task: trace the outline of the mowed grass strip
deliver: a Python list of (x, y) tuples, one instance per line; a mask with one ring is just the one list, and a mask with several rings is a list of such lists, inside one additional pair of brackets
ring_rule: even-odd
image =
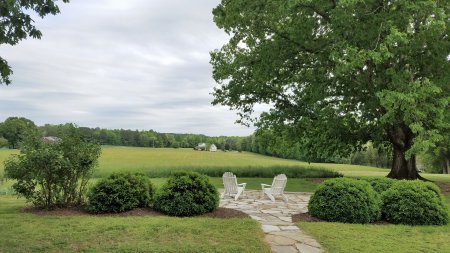
[(137, 252), (270, 252), (270, 247), (264, 242), (263, 233), (258, 223), (251, 219), (216, 219), (199, 217), (189, 218), (179, 218), (163, 216), (121, 217), (70, 216), (72, 217), (42, 216), (18, 212), (25, 205), (24, 201), (10, 196), (0, 196), (0, 248), (0, 252)]

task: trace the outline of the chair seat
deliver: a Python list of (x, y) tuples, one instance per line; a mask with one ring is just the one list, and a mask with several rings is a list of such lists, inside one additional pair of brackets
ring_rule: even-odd
[(225, 172), (223, 175), (223, 182), (225, 190), (221, 196), (222, 199), (225, 195), (232, 196), (234, 196), (236, 201), (238, 199), (240, 195), (244, 193), (246, 185), (246, 183), (237, 184), (237, 179), (235, 175), (233, 173), (229, 172)]
[(272, 185), (265, 184), (261, 184), (262, 190), (262, 196), (266, 195), (273, 201), (275, 201), (275, 196), (282, 196), (285, 202), (289, 202), (287, 197), (284, 193), (284, 189), (286, 185), (287, 181), (287, 177), (283, 174), (280, 174), (275, 177), (273, 181)]

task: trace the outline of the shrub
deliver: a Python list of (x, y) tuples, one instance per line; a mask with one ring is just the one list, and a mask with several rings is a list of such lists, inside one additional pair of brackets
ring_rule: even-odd
[(149, 178), (142, 174), (117, 173), (112, 175), (108, 178), (102, 180), (91, 189), (89, 196), (89, 200), (88, 211), (95, 213), (117, 213), (127, 211), (139, 207), (146, 207), (150, 206), (153, 196), (154, 188)]
[(362, 179), (368, 182), (369, 182), (375, 191), (380, 194), (385, 191), (389, 189), (397, 180), (385, 177), (367, 177), (369, 178), (364, 178)]
[(203, 214), (215, 210), (219, 204), (219, 196), (217, 190), (210, 182), (207, 176), (192, 172), (178, 172), (169, 178), (166, 184), (160, 189), (156, 195), (154, 205), (155, 209), (172, 216), (191, 216)]
[(9, 145), (9, 144), (8, 140), (4, 139), (6, 138), (0, 137), (0, 148), (8, 147)]
[(416, 180), (417, 181), (407, 181), (403, 180), (397, 182), (389, 189), (382, 194), (382, 215), (388, 222), (413, 225), (443, 225), (449, 222), (448, 211), (444, 203), (443, 198), (438, 187), (433, 183)]
[(25, 137), (21, 147), (19, 155), (14, 155), (5, 162), (5, 177), (17, 181), (13, 184), (13, 188), (19, 195), (24, 197), (38, 207), (49, 208), (56, 206), (64, 206), (77, 205), (83, 203), (86, 191), (86, 187), (96, 165), (101, 151), (100, 145), (84, 140), (79, 133), (78, 129), (70, 125), (68, 133), (56, 142), (44, 142), (36, 132), (30, 133)]
[(380, 196), (373, 189), (368, 182), (360, 180), (345, 178), (325, 180), (317, 189), (311, 198), (308, 205), (309, 213), (313, 216), (328, 221), (335, 221), (349, 223), (367, 223), (372, 222), (378, 219), (380, 215)]

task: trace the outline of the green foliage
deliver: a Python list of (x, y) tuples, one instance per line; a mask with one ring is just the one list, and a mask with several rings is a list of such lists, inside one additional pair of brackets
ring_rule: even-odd
[(380, 216), (380, 196), (373, 189), (370, 184), (364, 181), (360, 180), (345, 178), (327, 180), (320, 185), (319, 186), (309, 201), (308, 208), (310, 214), (315, 217), (329, 221), (335, 221), (349, 223), (369, 223), (377, 220)]
[[(109, 129), (92, 128), (84, 127), (80, 127), (80, 132), (84, 138), (98, 142), (103, 145), (126, 146), (161, 148), (166, 148), (170, 147), (175, 148), (192, 148), (196, 146), (200, 143), (215, 144), (219, 149), (232, 150), (244, 150), (251, 151), (251, 148), (246, 137), (228, 136), (211, 137), (200, 134), (175, 134), (161, 133), (151, 130), (145, 130)], [(44, 126), (40, 126), (39, 129), (45, 136), (56, 136), (67, 131), (67, 124), (59, 125), (55, 125), (45, 124)]]
[(349, 159), (349, 164), (355, 164), (371, 166), (377, 167), (388, 168), (392, 167), (392, 151), (391, 153), (392, 147), (388, 143), (375, 147), (373, 143), (369, 141), (368, 143), (363, 146), (361, 150), (357, 150), (353, 152)]
[[(300, 222), (296, 224), (301, 228), (301, 230), (317, 239), (319, 243), (323, 246), (325, 252), (358, 253), (362, 252), (367, 253), (392, 252), (399, 253), (446, 252), (450, 249), (450, 240), (447, 239), (450, 232), (450, 224), (443, 226), (416, 226), (393, 224), (374, 225), (370, 224), (352, 224), (324, 222)], [(450, 195), (446, 194), (446, 206), (450, 205)]]
[[(217, 166), (187, 167), (184, 169), (213, 177), (222, 177), (223, 173), (229, 171), (233, 172), (237, 177), (252, 177), (271, 178), (278, 174), (284, 174), (290, 178), (329, 178), (340, 177), (344, 176), (340, 172), (319, 168), (314, 168), (306, 166), (284, 166), (274, 165), (276, 166), (259, 167), (253, 166), (241, 167)], [(175, 170), (167, 168), (160, 168), (162, 169), (148, 171), (144, 173), (150, 177), (165, 177), (173, 175)]]
[[(44, 1), (40, 0), (29, 0), (25, 1), (0, 1), (0, 19), (2, 22), (0, 28), (0, 44), (16, 45), (20, 41), (27, 38), (28, 36), (33, 38), (40, 39), (43, 34), (33, 25), (34, 21), (31, 14), (32, 10), (41, 18), (42, 18), (49, 14), (55, 15), (55, 14), (59, 13), (59, 9), (56, 3), (59, 0), (48, 0)], [(0, 84), (4, 83), (7, 85), (11, 83), (9, 77), (12, 73), (11, 69), (8, 65), (7, 61), (0, 57)], [(69, 0), (62, 0), (62, 2), (69, 2)]]
[(33, 132), (37, 130), (37, 128), (33, 121), (22, 117), (8, 117), (0, 126), (0, 134), (9, 142), (9, 147), (14, 149), (19, 147), (19, 144), (22, 140), (24, 136), (30, 132)]
[(291, 140), (308, 146), (306, 155), (312, 157), (347, 157), (355, 148), (361, 148), (368, 140), (378, 144), (390, 141), (398, 150), (398, 161), (409, 160), (400, 164), (390, 176), (397, 177), (417, 177), (413, 162), (409, 158), (421, 151), (431, 148), (444, 136), (442, 130), (450, 121), (445, 115), (450, 101), (450, 90), (448, 86), (450, 79), (450, 22), (449, 15), (450, 1), (423, 0), (419, 1), (392, 1), (388, 4), (382, 1), (316, 1), (306, 0), (286, 1), (278, 0), (232, 1), (224, 0), (213, 10), (214, 22), (230, 36), (229, 43), (211, 53), (211, 63), (213, 67), (213, 77), (218, 84), (214, 91), (214, 104), (224, 105), (239, 111), (240, 121), (246, 124), (254, 123), (254, 107), (264, 103), (272, 108), (261, 114), (256, 121), (258, 128), (273, 131), (280, 135), (287, 133)]
[(19, 155), (14, 155), (5, 161), (5, 177), (16, 180), (12, 188), (20, 195), (24, 197), (38, 207), (49, 208), (56, 206), (64, 206), (81, 204), (84, 200), (87, 184), (100, 155), (101, 147), (97, 144), (86, 142), (79, 136), (74, 126), (71, 133), (65, 136), (58, 142), (51, 143), (42, 141), (40, 137), (34, 134), (31, 134), (25, 138)]
[(366, 177), (362, 180), (369, 182), (375, 191), (380, 194), (389, 189), (393, 184), (397, 182), (397, 180), (385, 177)]
[(434, 184), (430, 182), (417, 181), (405, 181), (403, 180), (396, 183), (389, 189), (382, 194), (382, 215), (388, 222), (412, 225), (443, 225), (448, 224), (449, 220), (448, 210), (438, 187)]
[(0, 148), (4, 148), (9, 146), (9, 144), (8, 140), (2, 137), (0, 137)]
[(89, 194), (89, 203), (87, 208), (90, 212), (97, 213), (117, 213), (127, 211), (139, 207), (149, 207), (152, 201), (154, 192), (154, 188), (149, 178), (142, 174), (120, 173), (116, 173), (105, 179), (103, 179), (92, 188)]
[(210, 182), (206, 176), (193, 172), (178, 172), (171, 176), (165, 185), (157, 192), (155, 199), (154, 208), (164, 213), (173, 216), (191, 216), (198, 215), (213, 211), (219, 206), (219, 196), (217, 190)]

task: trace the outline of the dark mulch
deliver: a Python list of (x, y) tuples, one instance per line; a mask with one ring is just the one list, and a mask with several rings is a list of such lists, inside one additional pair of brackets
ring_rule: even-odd
[[(20, 212), (34, 214), (40, 216), (82, 216), (105, 217), (117, 217), (140, 216), (165, 216), (165, 215), (153, 209), (149, 208), (137, 208), (126, 212), (118, 213), (94, 214), (87, 212), (84, 208), (80, 207), (57, 208), (50, 210), (32, 207), (22, 208)], [(250, 216), (240, 211), (235, 210), (226, 208), (219, 208), (212, 212), (200, 216), (202, 217), (219, 218), (225, 219), (232, 218), (248, 218)]]
[(227, 208), (219, 208), (211, 212), (200, 216), (203, 216), (201, 217), (220, 218), (226, 219), (229, 218), (249, 218), (251, 217), (247, 214), (241, 211), (236, 210)]
[[(292, 216), (292, 220), (294, 223), (299, 222), (328, 222), (312, 216), (308, 213), (301, 213), (299, 214), (295, 214)], [(373, 225), (388, 225), (393, 224), (384, 220), (379, 220), (369, 224)]]
[(300, 214), (296, 214), (292, 215), (292, 220), (294, 223), (299, 222), (324, 222), (324, 221), (318, 218), (312, 216), (308, 213), (298, 213)]
[(312, 178), (308, 179), (308, 180), (315, 184), (321, 184), (324, 180), (325, 182), (326, 178)]
[(120, 213), (93, 214), (88, 212), (82, 207), (77, 207), (57, 208), (49, 210), (39, 208), (31, 207), (23, 208), (21, 211), (25, 213), (30, 213), (41, 216), (115, 216), (119, 217), (136, 216), (162, 216), (163, 214), (154, 210), (150, 208), (138, 208), (128, 211)]
[(440, 188), (442, 192), (442, 193), (446, 194), (444, 193), (450, 193), (450, 183), (439, 182), (435, 182)]

